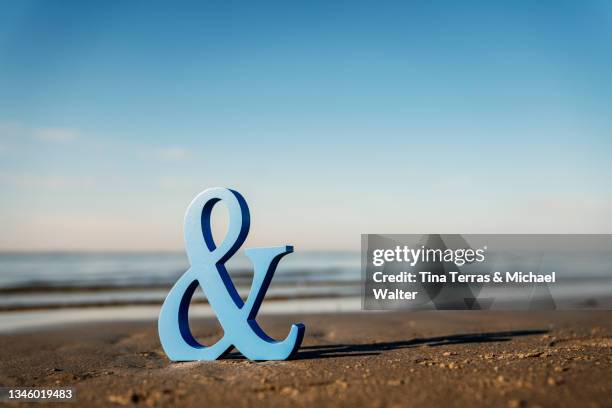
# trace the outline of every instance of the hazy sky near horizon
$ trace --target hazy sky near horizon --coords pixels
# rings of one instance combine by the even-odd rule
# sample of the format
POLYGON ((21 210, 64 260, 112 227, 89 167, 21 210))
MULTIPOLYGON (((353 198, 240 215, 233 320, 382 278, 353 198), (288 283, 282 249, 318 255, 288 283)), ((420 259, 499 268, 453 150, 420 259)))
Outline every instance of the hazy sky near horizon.
POLYGON ((299 249, 358 249, 362 233, 612 233, 612 3, 606 1, 326 2, 146 2, 17 1, 0 2, 0 249, 182 249, 182 216, 191 199, 205 187, 224 186, 239 190, 251 207, 250 246, 293 244, 299 249))

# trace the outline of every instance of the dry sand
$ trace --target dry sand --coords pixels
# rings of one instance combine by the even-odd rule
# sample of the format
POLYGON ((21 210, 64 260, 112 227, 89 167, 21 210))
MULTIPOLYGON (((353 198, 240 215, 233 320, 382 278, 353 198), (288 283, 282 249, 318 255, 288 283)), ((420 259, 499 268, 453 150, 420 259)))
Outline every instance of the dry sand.
MULTIPOLYGON (((366 313, 260 317, 260 323, 273 336, 284 338, 291 322, 303 321, 307 326, 304 344, 295 360, 280 362, 249 362, 235 353, 229 359, 213 362, 170 363, 164 355, 157 336, 155 322, 86 324, 0 336, 0 385, 28 387, 75 387, 78 406, 169 406, 204 407, 303 406, 390 407, 413 406, 468 406, 505 407, 536 406, 599 407, 612 406, 612 312, 413 312, 409 313, 366 313)), ((203 343, 210 343, 220 336, 221 331, 214 319, 192 321, 193 332, 203 343)))

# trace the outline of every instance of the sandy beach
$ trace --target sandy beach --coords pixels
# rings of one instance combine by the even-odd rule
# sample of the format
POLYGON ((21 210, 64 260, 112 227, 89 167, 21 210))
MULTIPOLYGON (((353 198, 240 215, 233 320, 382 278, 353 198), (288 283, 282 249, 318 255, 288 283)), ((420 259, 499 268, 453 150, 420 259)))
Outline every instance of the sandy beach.
MULTIPOLYGON (((0 383, 4 386, 37 387, 74 387, 79 406, 183 406, 188 407, 245 406, 370 406, 375 407, 436 406, 566 406, 611 407, 612 383, 612 312, 459 312, 361 313, 263 316, 258 320, 270 334, 279 338, 284 337, 291 323, 301 321, 308 325, 304 345, 294 360, 279 362, 249 362, 235 352, 227 359, 214 362, 171 363, 163 353, 157 335, 155 321, 77 324, 0 336, 0 383)), ((193 320, 192 329, 199 341, 210 344, 221 335, 221 329, 213 318, 193 320)))

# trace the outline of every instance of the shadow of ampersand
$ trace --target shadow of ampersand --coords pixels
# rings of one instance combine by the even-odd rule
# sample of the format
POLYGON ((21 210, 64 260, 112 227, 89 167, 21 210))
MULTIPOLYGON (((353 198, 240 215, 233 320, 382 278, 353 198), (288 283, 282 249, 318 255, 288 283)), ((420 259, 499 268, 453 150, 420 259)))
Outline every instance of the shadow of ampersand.
POLYGON ((456 344, 476 343, 499 342, 508 341, 515 337, 542 334, 546 334, 548 330, 537 329, 535 330, 524 330, 482 333, 473 333, 424 338, 418 338, 402 341, 369 343, 363 344, 337 344, 306 346, 302 347, 294 359, 311 359, 368 356, 377 355, 386 351, 414 347, 422 345, 427 345, 432 347, 456 344))

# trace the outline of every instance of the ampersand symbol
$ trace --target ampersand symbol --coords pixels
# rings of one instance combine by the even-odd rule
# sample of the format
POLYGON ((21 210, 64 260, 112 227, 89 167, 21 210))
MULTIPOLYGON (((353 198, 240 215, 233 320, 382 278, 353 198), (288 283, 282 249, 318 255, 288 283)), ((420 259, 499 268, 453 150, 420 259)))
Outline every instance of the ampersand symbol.
POLYGON ((254 265, 254 274, 250 292, 245 302, 239 295, 224 265, 242 245, 249 233, 250 215, 246 201, 238 192, 223 188, 212 188, 204 191, 195 198, 187 209, 184 224, 184 235, 190 267, 178 280, 167 295, 160 312, 158 323, 158 332, 163 349, 172 361, 214 360, 226 354, 235 346, 246 358, 253 360, 284 360, 294 355, 301 344, 305 329, 303 324, 293 324, 286 339, 282 341, 277 341, 268 336, 255 320, 278 264, 282 257, 294 251, 292 246, 257 248, 246 249, 245 253, 254 265), (193 294, 199 285, 203 290, 224 331, 223 337, 212 346, 203 346, 193 336, 189 327, 188 310, 193 294), (214 205, 221 201, 226 205, 229 213, 229 227, 224 239, 218 247, 213 240, 211 226, 211 215, 214 205))

